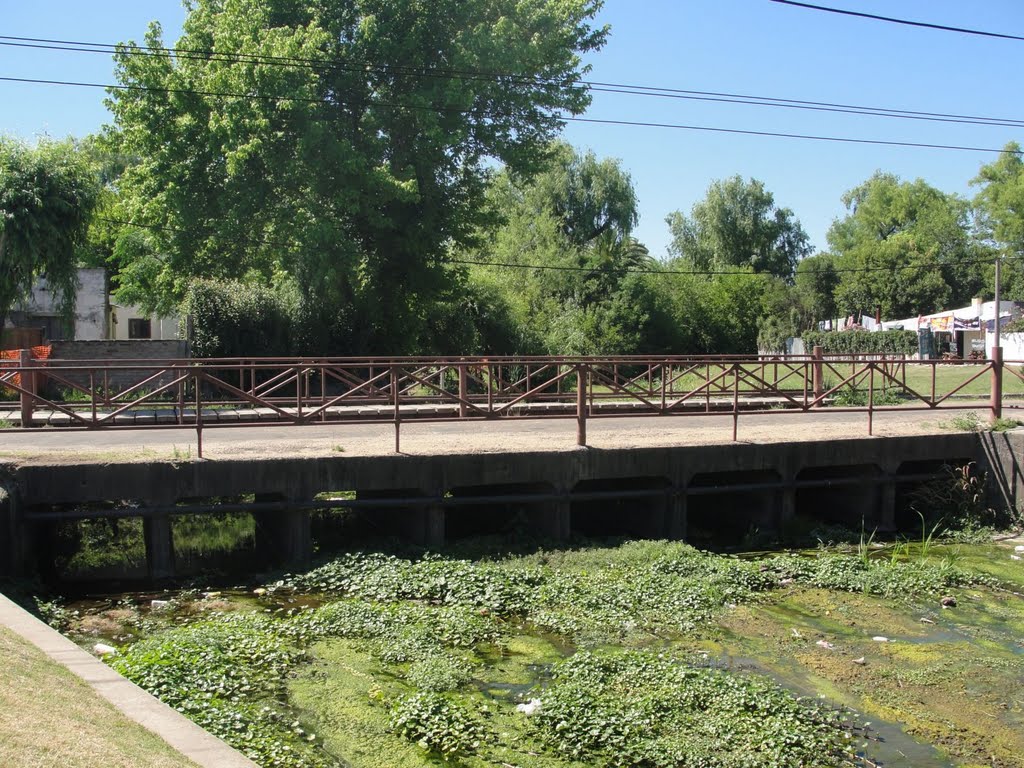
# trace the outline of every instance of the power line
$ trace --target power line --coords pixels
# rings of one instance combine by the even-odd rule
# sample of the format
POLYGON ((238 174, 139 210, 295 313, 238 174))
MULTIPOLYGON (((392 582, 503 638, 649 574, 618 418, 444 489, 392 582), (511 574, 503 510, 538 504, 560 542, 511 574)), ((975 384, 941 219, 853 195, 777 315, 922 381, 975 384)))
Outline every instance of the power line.
POLYGON ((125 55, 236 63, 252 63, 283 67, 324 68, 363 74, 368 70, 406 76, 483 81, 527 86, 554 85, 575 90, 683 100, 735 104, 959 124, 987 125, 997 127, 1024 127, 1024 120, 1009 118, 991 117, 803 100, 745 94, 582 80, 574 84, 559 84, 544 78, 476 70, 429 69, 420 67, 363 63, 347 64, 335 60, 226 53, 205 49, 129 46, 104 43, 7 36, 0 36, 0 46, 5 46, 113 55, 119 53, 125 55))
MULTIPOLYGON (((575 265, 550 265, 449 258, 442 260, 444 264, 565 272, 596 272, 600 268, 575 265)), ((765 278, 777 277, 771 273, 730 270, 701 270, 652 267, 648 268, 629 268, 615 270, 625 274, 710 276, 741 276, 765 278)), ((846 268, 832 267, 829 271, 836 274, 878 272, 890 272, 914 269, 934 269, 946 266, 960 266, 992 263, 992 257, 979 257, 972 259, 965 259, 952 263, 932 262, 925 264, 914 264, 887 266, 846 268)), ((198 230, 179 227, 142 223, 126 220, 97 216, 96 220, 133 228, 188 234, 198 230)), ((259 244, 290 249, 296 244, 262 238, 235 237, 222 240, 226 244, 259 244)), ((1008 256, 1004 259, 1020 259, 1024 256, 1008 256)), ((214 219, 203 223, 218 221, 214 219)))
MULTIPOLYGON (((998 148, 875 139, 765 131, 661 122, 577 117, 561 114, 552 114, 546 116, 557 121, 620 126, 655 128, 791 139, 836 143, 933 149, 986 153, 999 153, 1007 150, 998 148)), ((310 97, 282 96, 235 92, 205 91, 186 88, 167 88, 148 86, 137 86, 0 76, 0 81, 5 82, 96 88, 114 90, 260 100, 279 102, 294 101, 318 104, 345 104, 339 101, 329 102, 322 99, 310 97)), ((372 101, 367 106, 391 109, 404 109, 442 113, 473 114, 489 114, 480 110, 392 103, 372 101)), ((490 110, 489 115, 498 116, 506 113, 490 110)))
POLYGON ((928 23, 890 17, 849 10, 811 4, 794 0, 770 0, 772 2, 814 10, 893 23, 902 25, 946 31, 986 37, 1020 41, 1024 41, 1024 36, 1013 35, 928 23))

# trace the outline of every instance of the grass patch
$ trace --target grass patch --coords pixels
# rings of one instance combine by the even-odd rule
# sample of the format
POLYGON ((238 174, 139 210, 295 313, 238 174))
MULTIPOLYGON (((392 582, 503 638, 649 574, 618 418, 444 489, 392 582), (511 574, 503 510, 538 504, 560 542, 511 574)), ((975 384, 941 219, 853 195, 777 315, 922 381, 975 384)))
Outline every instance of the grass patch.
POLYGON ((940 427, 951 430, 969 432, 976 432, 980 431, 984 428, 981 418, 976 412, 968 411, 957 415, 944 422, 940 422, 940 427))
POLYGON ((125 717, 111 705, 99 697, 82 681, 6 628, 0 627, 0 656, 4 659, 0 675, 0 765, 22 768, 99 768, 196 768, 195 764, 176 752, 161 739, 125 717))
POLYGON ((970 432, 978 432, 988 430, 996 432, 1004 432, 1017 428, 1022 422, 1012 418, 1001 417, 991 422, 985 421, 977 412, 968 411, 957 415, 944 422, 940 422, 939 426, 945 429, 970 432))
POLYGON ((189 558, 231 553, 239 549, 251 548, 254 544, 255 536, 255 521, 250 513, 226 513, 218 515, 180 515, 172 518, 172 533, 176 555, 189 558))

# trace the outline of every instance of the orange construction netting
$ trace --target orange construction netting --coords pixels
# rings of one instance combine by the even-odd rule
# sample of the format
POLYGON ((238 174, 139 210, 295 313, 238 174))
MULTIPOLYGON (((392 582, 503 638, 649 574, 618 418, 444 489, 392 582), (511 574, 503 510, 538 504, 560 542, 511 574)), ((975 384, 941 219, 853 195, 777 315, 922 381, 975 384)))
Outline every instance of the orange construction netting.
MULTIPOLYGON (((14 361, 15 365, 20 360, 21 350, 0 350, 0 371, 6 365, 11 367, 12 363, 5 363, 4 361, 14 361)), ((29 349, 33 360, 48 360, 52 351, 52 346, 36 346, 29 349)), ((21 387, 21 375, 16 373, 9 381, 15 386, 21 387)))

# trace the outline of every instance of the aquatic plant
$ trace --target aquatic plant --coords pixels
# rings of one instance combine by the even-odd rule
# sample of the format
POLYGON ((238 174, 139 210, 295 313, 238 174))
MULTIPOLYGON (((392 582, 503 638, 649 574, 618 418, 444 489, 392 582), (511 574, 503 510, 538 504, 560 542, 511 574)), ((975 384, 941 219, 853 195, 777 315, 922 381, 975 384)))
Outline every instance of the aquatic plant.
POLYGON ((816 701, 797 698, 766 678, 729 673, 650 651, 604 653, 580 652, 555 667, 551 685, 539 692, 540 705, 529 720, 546 744, 567 758, 610 768, 644 765, 654 768, 695 765, 711 768, 751 768, 806 765, 831 766, 847 763, 859 746, 857 737, 864 734, 863 726, 816 701))

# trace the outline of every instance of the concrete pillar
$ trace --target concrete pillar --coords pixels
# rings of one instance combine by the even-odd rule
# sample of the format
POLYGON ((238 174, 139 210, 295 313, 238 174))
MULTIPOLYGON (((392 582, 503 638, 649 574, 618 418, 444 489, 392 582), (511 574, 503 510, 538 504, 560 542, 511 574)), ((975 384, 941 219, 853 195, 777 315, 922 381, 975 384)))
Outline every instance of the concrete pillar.
POLYGON ((16 492, 0 485, 0 577, 20 577, 30 575, 31 570, 30 555, 32 551, 32 528, 21 520, 19 499, 16 492))
POLYGON ((780 532, 784 531, 786 527, 796 516, 796 488, 791 480, 780 490, 779 509, 779 518, 778 523, 780 532))
POLYGON ((163 515, 143 517, 143 529, 145 545, 148 577, 152 581, 159 581, 171 579, 175 576, 173 539, 171 521, 169 516, 163 515))
POLYGON ((562 497, 547 503, 533 505, 528 513, 530 523, 540 537, 554 541, 565 541, 569 539, 571 534, 571 502, 566 491, 561 491, 562 497))
POLYGON ((687 512, 688 502, 687 497, 683 489, 678 489, 670 495, 667 519, 667 537, 672 540, 685 541, 687 534, 687 512))
POLYGON ((287 509, 278 515, 278 528, 281 538, 279 549, 282 563, 289 567, 308 567, 312 556, 311 515, 310 510, 300 509, 287 509))
MULTIPOLYGON (((301 568, 308 565, 312 556, 311 513, 308 509, 290 508, 286 506, 282 509, 261 511, 254 513, 256 528, 255 544, 258 555, 270 565, 289 568, 301 568)), ((259 503, 282 501, 279 496, 270 494, 257 494, 255 501, 259 503)))
POLYGON ((887 474, 884 479, 879 485, 879 507, 878 528, 882 531, 890 532, 896 530, 896 483, 893 475, 887 474))
POLYGON ((417 543, 425 547, 434 549, 444 546, 446 539, 446 512, 444 507, 440 505, 432 505, 413 512, 417 521, 415 528, 417 543))
POLYGON ((667 535, 671 489, 667 489, 664 494, 652 497, 649 501, 648 514, 649 525, 644 537, 661 538, 667 535))

